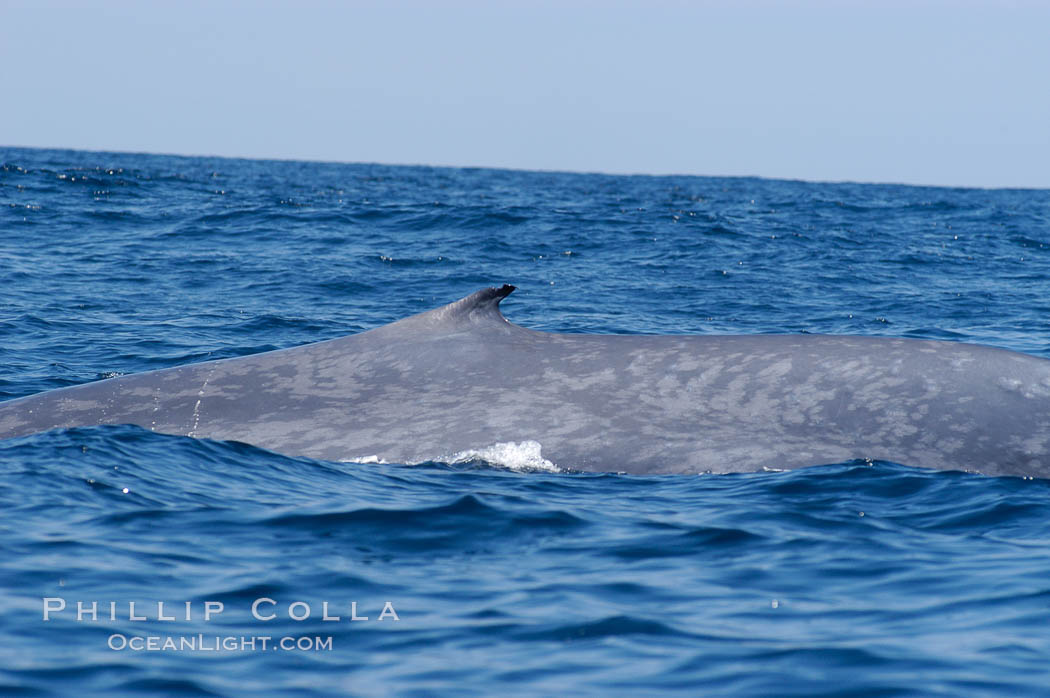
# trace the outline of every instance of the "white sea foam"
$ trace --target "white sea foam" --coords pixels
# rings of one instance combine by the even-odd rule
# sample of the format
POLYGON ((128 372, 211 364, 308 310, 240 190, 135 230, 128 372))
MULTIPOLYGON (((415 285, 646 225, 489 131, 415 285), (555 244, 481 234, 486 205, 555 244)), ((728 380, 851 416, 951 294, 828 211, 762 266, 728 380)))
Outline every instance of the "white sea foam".
MULTIPOLYGON (((529 440, 521 442, 502 442, 478 449, 469 449, 447 456, 406 464, 411 465, 418 465, 426 462, 465 463, 476 460, 480 460, 490 464, 521 471, 532 470, 539 470, 551 472, 562 472, 559 467, 541 456, 542 447, 539 442, 529 440)), ((345 463, 370 464, 387 464, 391 462, 377 455, 348 457, 339 461, 345 463)))
POLYGON ((454 454, 451 458, 450 463, 461 463, 479 459, 491 464, 502 466, 514 470, 542 470, 552 472, 561 472, 560 468, 550 461, 541 456, 541 444, 536 441, 528 440, 519 443, 513 442, 500 442, 484 448, 467 450, 454 454))
POLYGON ((340 462, 347 463, 370 464, 387 464, 390 462, 381 458, 377 455, 371 455, 369 456, 353 457, 341 460, 340 462))

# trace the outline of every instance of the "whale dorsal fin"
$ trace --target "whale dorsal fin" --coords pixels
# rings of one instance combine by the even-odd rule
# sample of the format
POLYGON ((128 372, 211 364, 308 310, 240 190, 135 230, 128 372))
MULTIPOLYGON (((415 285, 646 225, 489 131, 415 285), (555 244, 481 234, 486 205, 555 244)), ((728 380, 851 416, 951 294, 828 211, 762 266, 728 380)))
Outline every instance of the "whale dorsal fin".
POLYGON ((476 321, 495 317, 501 320, 505 320, 498 309, 499 303, 517 288, 513 285, 505 284, 500 287, 491 287, 482 289, 464 298, 436 310, 447 320, 461 320, 476 321))
POLYGON ((497 325, 514 327, 501 314, 498 307, 500 302, 516 289, 514 285, 505 284, 500 287, 485 288, 463 298, 436 309, 419 314, 398 322, 393 325, 424 325, 431 329, 443 329, 458 330, 479 325, 497 325))

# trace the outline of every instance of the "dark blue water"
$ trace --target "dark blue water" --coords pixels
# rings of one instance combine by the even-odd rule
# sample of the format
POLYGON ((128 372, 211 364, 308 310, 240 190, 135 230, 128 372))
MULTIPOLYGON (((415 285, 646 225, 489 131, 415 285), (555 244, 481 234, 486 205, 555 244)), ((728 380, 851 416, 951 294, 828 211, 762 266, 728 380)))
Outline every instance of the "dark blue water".
MULTIPOLYGON (((521 471, 484 461, 416 466, 295 460, 248 446, 154 434, 131 426, 64 430, 0 443, 0 695, 682 695, 1050 695, 1050 481, 925 471, 902 464, 851 462, 782 473, 688 477, 646 477, 521 471)), ((367 329, 504 282, 520 287, 502 306, 517 325, 566 332, 659 333, 823 332, 934 338, 993 344, 1050 358, 1050 190, 1001 191, 690 177, 643 177, 213 159, 0 148, 0 398, 11 398, 116 375, 302 344, 367 329)))

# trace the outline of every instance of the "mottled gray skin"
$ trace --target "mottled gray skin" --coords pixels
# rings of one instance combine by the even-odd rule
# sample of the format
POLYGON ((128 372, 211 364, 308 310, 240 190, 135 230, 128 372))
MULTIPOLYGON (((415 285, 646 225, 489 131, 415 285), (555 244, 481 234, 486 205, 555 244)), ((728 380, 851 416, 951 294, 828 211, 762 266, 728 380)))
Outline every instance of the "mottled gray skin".
POLYGON ((246 442, 290 455, 339 460, 376 456, 391 462, 420 462, 504 442, 534 440, 542 445, 542 456, 560 466, 582 470, 645 473, 733 472, 796 467, 867 458, 933 468, 1050 477, 1050 361, 1009 351, 961 343, 847 336, 791 335, 733 336, 615 336, 554 334, 523 329, 504 320, 497 305, 514 287, 483 289, 455 303, 359 334, 295 348, 115 378, 10 401, 0 405, 0 439, 79 425, 131 423, 159 432, 246 442))

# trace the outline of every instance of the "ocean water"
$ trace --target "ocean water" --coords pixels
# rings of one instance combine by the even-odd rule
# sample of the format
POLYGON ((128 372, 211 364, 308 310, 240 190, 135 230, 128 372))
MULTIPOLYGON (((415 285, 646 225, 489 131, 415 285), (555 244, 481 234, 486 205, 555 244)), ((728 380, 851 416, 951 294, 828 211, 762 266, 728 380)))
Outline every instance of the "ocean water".
MULTIPOLYGON (((127 425, 62 430, 0 442, 0 695, 726 695, 741 696, 1050 695, 1050 481, 929 471, 902 464, 856 461, 786 472, 658 477, 543 471, 523 466, 522 453, 485 453, 457 463, 359 464, 293 459, 246 445, 160 435, 127 425)), ((0 148, 0 399, 147 370, 286 347, 354 333, 447 303, 489 284, 519 287, 501 308, 518 325, 557 332, 674 334, 812 332, 933 338, 989 344, 1050 358, 1050 190, 985 190, 710 177, 659 177, 243 160, 0 148)))

